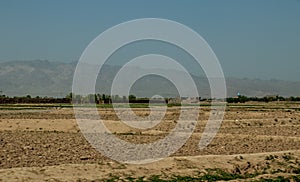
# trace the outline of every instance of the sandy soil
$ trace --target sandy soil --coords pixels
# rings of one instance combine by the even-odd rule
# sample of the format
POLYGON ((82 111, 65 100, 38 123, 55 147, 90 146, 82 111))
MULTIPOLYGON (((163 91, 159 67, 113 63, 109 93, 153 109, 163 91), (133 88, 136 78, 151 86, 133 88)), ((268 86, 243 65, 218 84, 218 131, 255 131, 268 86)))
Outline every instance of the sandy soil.
MULTIPOLYGON (((199 176, 210 173, 211 169, 220 169, 229 173, 242 175, 251 174, 258 174, 247 179, 274 178, 281 176, 287 177, 299 175, 300 167, 300 104, 276 103, 267 104, 247 103, 227 106, 225 117, 220 130, 210 145, 202 150, 198 150, 198 143, 209 115, 209 107, 201 108, 198 122, 193 134, 183 147, 170 157, 154 163, 139 165, 122 164, 111 160, 98 152, 86 141, 79 129, 71 108, 58 108, 15 110, 3 108, 0 112, 0 181, 30 181, 34 180, 39 181, 43 180, 50 181, 103 180, 118 177, 118 181, 128 179, 128 177, 150 179, 154 175, 159 175, 165 180, 175 175, 186 176, 199 176)), ((111 109, 99 109, 100 114, 106 126, 119 138, 134 143, 149 143, 165 137, 176 124, 179 113, 178 108, 169 108, 162 122, 149 130, 140 130, 129 127, 122 123, 111 109)), ((141 116, 149 115, 149 109, 134 109, 135 113, 141 116)))

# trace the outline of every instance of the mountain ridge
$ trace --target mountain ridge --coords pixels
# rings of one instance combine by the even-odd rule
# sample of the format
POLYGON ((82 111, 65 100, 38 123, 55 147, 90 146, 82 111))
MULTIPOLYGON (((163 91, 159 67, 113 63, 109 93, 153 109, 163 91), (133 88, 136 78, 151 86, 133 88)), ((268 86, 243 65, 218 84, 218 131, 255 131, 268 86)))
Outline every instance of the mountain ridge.
MULTIPOLYGON (((20 96, 24 95, 58 97, 63 97, 72 91, 73 76, 77 63, 73 62, 68 63, 62 62, 53 62, 45 60, 34 60, 32 61, 6 61, 0 62, 0 91, 4 94, 10 96, 20 96)), ((266 80, 256 79, 227 77, 226 80, 228 97, 236 96, 237 92, 247 96, 255 96, 259 97, 269 95, 294 96, 300 96, 300 82, 277 80, 276 79, 266 80)), ((164 78, 160 78, 156 76, 146 76, 132 86, 132 93, 140 97, 156 95, 157 92, 165 97, 173 97, 179 94, 175 86, 169 81, 164 78)), ((104 65, 98 76, 96 87, 96 93, 102 93, 109 94, 112 81, 115 75, 121 67, 120 66, 104 65)), ((206 77, 191 75, 195 82, 201 97, 209 97, 209 85, 206 77)), ((174 70, 165 70, 171 72, 175 72, 180 75, 180 71, 174 70)), ((132 68, 133 71, 139 68, 132 68)))

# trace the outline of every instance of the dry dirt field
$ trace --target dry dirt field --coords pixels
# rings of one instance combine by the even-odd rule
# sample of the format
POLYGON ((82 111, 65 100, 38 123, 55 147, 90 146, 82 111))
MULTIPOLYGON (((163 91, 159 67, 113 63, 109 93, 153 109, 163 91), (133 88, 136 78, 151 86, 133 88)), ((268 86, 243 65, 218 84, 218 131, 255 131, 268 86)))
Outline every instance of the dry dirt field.
MULTIPOLYGON (((225 117, 219 132, 207 148, 199 150, 197 146, 211 110, 208 106, 201 107, 198 122, 193 134, 183 147, 168 158, 153 163, 136 165, 119 163, 100 154, 85 140, 77 125, 72 108, 62 107, 46 107, 0 106, 0 181, 208 181, 221 180, 246 181, 281 180, 300 181, 300 103, 275 102, 271 103, 249 103, 242 104, 231 104, 227 106, 225 117)), ((175 126, 179 113, 179 107, 169 107, 166 115, 160 124, 148 130, 140 130, 129 127, 121 123, 111 108, 99 108, 99 112, 107 127, 119 138, 134 143, 146 143, 155 141, 164 137, 175 126)), ((134 112, 138 115, 146 117, 149 112, 148 108, 135 108, 134 112)))

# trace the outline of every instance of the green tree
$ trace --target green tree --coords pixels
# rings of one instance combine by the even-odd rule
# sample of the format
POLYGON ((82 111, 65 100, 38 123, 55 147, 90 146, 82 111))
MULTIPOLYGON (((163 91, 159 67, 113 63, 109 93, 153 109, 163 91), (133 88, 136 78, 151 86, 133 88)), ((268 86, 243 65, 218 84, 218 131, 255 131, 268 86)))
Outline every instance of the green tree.
POLYGON ((134 95, 129 95, 129 98, 128 96, 129 101, 135 101, 136 100, 136 96, 134 95))

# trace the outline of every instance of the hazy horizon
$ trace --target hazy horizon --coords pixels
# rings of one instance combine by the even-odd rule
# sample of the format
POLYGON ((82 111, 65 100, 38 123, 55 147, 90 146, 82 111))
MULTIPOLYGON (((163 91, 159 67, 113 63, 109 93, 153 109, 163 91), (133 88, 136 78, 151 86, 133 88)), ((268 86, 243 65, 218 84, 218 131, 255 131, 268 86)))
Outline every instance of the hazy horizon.
MULTIPOLYGON (((3 63, 9 63, 9 64, 18 62, 21 63, 21 62, 26 63, 32 62, 43 61, 41 62, 48 61, 49 63, 66 64, 72 64, 77 65, 78 61, 78 60, 66 62, 67 61, 55 61, 44 59, 46 60, 39 59, 35 59, 33 60, 11 60, 7 61, 3 60, 0 60, 0 64, 3 63)), ((272 78, 246 77, 231 76, 224 74, 225 78, 229 78, 245 80, 252 80, 271 81, 285 81, 289 82, 300 83, 300 80, 288 80, 282 79, 272 78)), ((202 71, 195 74, 192 72, 190 72, 190 74, 195 76, 206 77, 205 73, 203 73, 202 71)), ((105 65, 115 67, 121 67, 121 65, 117 64, 106 63, 105 65)), ((135 67, 138 68, 145 69, 145 67, 143 66, 141 67, 135 67)), ((163 70, 167 70, 166 68, 160 68, 163 70)), ((177 71, 179 72, 182 70, 176 70, 176 69, 173 71, 177 71)), ((174 69, 168 69, 169 72, 170 71, 171 71, 174 69)), ((150 69, 152 68, 148 68, 146 69, 150 69)))

